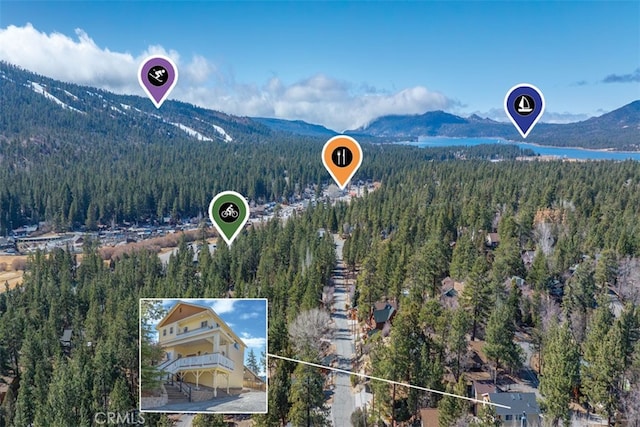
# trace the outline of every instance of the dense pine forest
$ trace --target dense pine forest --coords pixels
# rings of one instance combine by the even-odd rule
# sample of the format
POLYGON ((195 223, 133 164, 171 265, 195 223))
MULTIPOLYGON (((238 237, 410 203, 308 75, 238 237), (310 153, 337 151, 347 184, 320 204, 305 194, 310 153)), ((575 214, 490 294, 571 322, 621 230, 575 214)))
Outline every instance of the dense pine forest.
MULTIPOLYGON (((165 268, 152 253, 140 252, 105 265, 97 253, 97 243, 88 242, 79 267, 73 255, 60 250, 32 256, 23 286, 0 294, 0 356, 4 373, 18 376, 2 405, 2 426, 43 426, 92 425, 97 410, 129 411, 137 407, 138 355, 138 301, 139 297, 255 297, 269 298, 269 352, 313 360, 319 353, 291 341, 288 330, 300 313, 321 305, 323 287, 329 285, 335 258, 331 236, 318 237, 319 227, 334 232, 349 230, 344 256, 349 267, 358 272, 356 305, 366 314, 369 302, 391 297, 399 300, 399 313, 387 340, 372 340, 368 347, 373 375, 442 390, 460 391, 466 368, 463 358, 470 340, 486 339, 488 356, 495 369, 515 369, 523 360, 511 337, 521 327, 530 330, 545 361, 541 377, 542 404, 551 420, 566 420, 571 400, 612 419, 636 416, 639 372, 638 325, 640 233, 640 165, 636 162, 595 162, 583 163, 456 160, 452 153, 407 148, 366 146, 367 161, 358 175, 382 181, 381 188, 349 204, 318 205, 281 224, 275 222, 243 233, 229 251, 223 244, 211 255, 203 250, 196 266, 192 263, 193 254, 184 242, 165 268), (447 275, 467 283, 457 310, 440 302, 441 280, 447 275), (613 289, 625 301, 622 311, 614 315, 605 297, 613 289), (74 328, 73 349, 65 352, 59 340, 63 328, 74 328), (506 279, 523 276, 533 291, 526 297, 506 279), (495 250, 485 247, 486 234, 496 231, 501 243, 495 250), (526 268, 519 256, 522 250, 536 250, 533 265, 526 268)), ((36 200, 50 200, 60 221, 87 221, 79 205, 76 217, 63 212, 79 200, 48 196, 37 181, 71 193, 90 185, 104 185, 104 193, 87 192, 85 202, 98 204, 97 220, 108 214, 110 203, 100 204, 102 195, 125 217, 153 208, 151 201, 142 196, 142 205, 134 205, 139 193, 156 191, 168 199, 164 209, 174 208, 183 216, 203 209, 210 195, 227 184, 267 200, 281 196, 298 181, 278 181, 285 174, 312 182, 327 182, 317 165, 312 165, 313 143, 206 147, 219 161, 181 167, 185 176, 199 176, 204 186, 166 169, 164 177, 152 170, 142 173, 146 157, 124 156, 103 172, 111 178, 127 173, 123 164, 139 164, 138 172, 116 184, 81 167, 59 167, 57 177, 75 176, 87 179, 46 179, 57 168, 44 166, 26 170, 13 169, 13 193, 22 206, 32 206, 31 216, 38 212, 36 200), (237 153, 254 153, 240 161, 241 169, 233 161, 237 153)), ((307 425, 306 413, 314 413, 314 426, 326 423, 321 376, 316 370, 271 359, 270 363, 269 414, 254 417, 257 426, 307 425), (300 384, 319 384, 313 389, 300 384)), ((445 407, 443 423, 452 425, 468 413, 464 404, 432 393, 401 390, 373 381, 377 412, 369 415, 371 423, 386 418, 406 423, 419 407, 445 407)), ((145 414, 147 425, 168 425, 167 418, 145 414)))
MULTIPOLYGON (((140 115, 122 115, 98 92, 73 105, 91 115, 62 108, 39 94, 10 81, 25 77, 5 64, 0 94, 4 112, 0 117, 0 236, 20 226, 47 221, 55 231, 96 229, 102 225, 204 216, 210 200, 218 191, 235 190, 256 201, 286 202, 311 187, 320 202, 282 224, 276 221, 243 232, 230 249, 221 243, 215 252, 201 251, 197 264, 185 240, 165 267, 155 254, 142 250, 105 264, 98 252, 99 242, 87 239, 81 261, 68 251, 36 252, 29 260, 23 286, 0 293, 0 374, 15 378, 0 408, 0 426, 96 426, 95 413, 133 411, 138 405, 138 298, 260 297, 269 299, 269 353, 319 362, 323 351, 314 341, 300 341, 294 332, 308 323, 313 309, 324 311, 323 296, 337 261, 332 233, 345 235, 343 260, 357 279, 352 304, 360 320, 365 320, 374 302, 394 299, 399 307, 392 327, 358 347, 370 375, 466 395, 469 347, 480 341, 494 379, 518 370, 525 360, 515 334, 529 334, 540 363, 540 400, 546 420, 555 425, 569 425, 571 404, 612 422, 640 423, 640 312, 640 164, 636 162, 547 162, 515 160, 526 153, 513 146, 486 146, 431 149, 363 143, 365 161, 353 180, 377 180, 381 187, 347 203, 322 203, 321 190, 330 180, 320 161, 322 139, 275 132, 253 122, 179 103, 167 103, 162 122, 133 96, 125 100, 140 115), (224 125, 234 142, 199 141, 181 132, 169 120, 195 126, 200 118, 224 125), (442 298, 444 278, 465 283, 456 306, 442 298), (61 345, 62 330, 73 329, 71 348, 61 345), (533 256, 526 264, 522 252, 533 256)), ((253 416, 255 426, 327 425, 325 374, 316 369, 271 358, 269 362, 269 414, 253 416)), ((496 425, 490 410, 471 421, 468 404, 436 394, 369 380, 376 410, 352 416, 353 425, 412 424, 419 408, 440 408, 441 425, 496 425)), ((170 426, 169 418, 145 413, 145 425, 170 426)), ((199 417, 193 425, 221 425, 220 417, 199 417)), ((58 83, 57 93, 79 88, 58 83)))

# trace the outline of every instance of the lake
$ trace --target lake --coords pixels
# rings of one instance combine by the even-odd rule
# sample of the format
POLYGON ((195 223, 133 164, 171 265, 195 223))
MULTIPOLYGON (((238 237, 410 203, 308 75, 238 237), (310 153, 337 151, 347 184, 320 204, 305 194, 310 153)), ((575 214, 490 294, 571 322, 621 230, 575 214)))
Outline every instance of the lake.
POLYGON ((524 149, 530 149, 537 154, 547 156, 554 156, 559 158, 574 159, 605 160, 624 160, 631 159, 640 161, 640 152, 624 152, 606 151, 575 148, 544 146, 533 144, 506 140, 498 138, 460 138, 438 137, 427 137, 420 138, 418 142, 399 142, 399 144, 421 147, 472 146, 486 144, 512 144, 524 149))

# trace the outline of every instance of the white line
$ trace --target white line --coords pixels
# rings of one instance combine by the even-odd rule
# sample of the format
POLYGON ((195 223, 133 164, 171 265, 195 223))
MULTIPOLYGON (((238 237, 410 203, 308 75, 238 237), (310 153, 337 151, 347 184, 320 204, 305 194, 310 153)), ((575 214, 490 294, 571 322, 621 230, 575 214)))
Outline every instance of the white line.
POLYGON ((268 353, 267 356, 276 358, 288 361, 307 365, 324 369, 327 369, 342 373, 376 380, 407 387, 452 397, 493 406, 508 409, 512 407, 499 404, 458 395, 446 392, 436 390, 390 380, 349 371, 341 369, 318 364, 313 363, 290 358, 276 355, 268 353))

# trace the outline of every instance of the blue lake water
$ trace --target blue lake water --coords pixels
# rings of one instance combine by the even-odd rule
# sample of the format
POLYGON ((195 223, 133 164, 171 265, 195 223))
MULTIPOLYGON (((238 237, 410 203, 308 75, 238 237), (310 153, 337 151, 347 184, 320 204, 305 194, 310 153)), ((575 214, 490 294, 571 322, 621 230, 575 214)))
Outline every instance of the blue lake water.
POLYGON ((535 144, 510 141, 498 138, 459 138, 437 137, 429 137, 425 138, 420 138, 418 142, 400 142, 400 144, 422 147, 471 146, 486 144, 512 144, 524 149, 531 149, 537 154, 548 156, 555 156, 559 158, 576 159, 605 160, 624 160, 631 159, 640 161, 640 152, 623 152, 605 151, 575 148, 540 146, 535 144))

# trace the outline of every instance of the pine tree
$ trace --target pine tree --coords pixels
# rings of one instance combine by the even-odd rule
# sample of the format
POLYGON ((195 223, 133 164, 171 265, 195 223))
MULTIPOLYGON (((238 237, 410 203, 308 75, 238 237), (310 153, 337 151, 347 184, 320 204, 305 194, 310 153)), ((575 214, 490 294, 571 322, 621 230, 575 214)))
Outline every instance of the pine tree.
POLYGON ((257 373, 259 372, 259 368, 254 351, 252 350, 254 349, 250 349, 250 350, 247 357, 247 361, 246 365, 252 372, 257 373))
POLYGON ((545 363, 544 375, 540 378, 540 390, 544 400, 542 405, 545 413, 554 426, 558 424, 561 419, 564 425, 570 425, 571 415, 569 406, 572 394, 579 381, 579 366, 580 356, 577 345, 572 337, 567 324, 559 325, 555 320, 549 328, 544 339, 543 356, 545 363))
POLYGON ((470 327, 469 318, 466 311, 462 308, 458 308, 453 314, 451 322, 451 328, 449 332, 448 341, 449 358, 453 368, 454 378, 459 379, 460 377, 461 363, 468 349, 468 344, 466 335, 470 327))
POLYGON ((618 405, 617 393, 617 381, 623 367, 623 346, 620 322, 615 322, 614 327, 610 327, 614 319, 604 294, 598 298, 598 306, 594 311, 587 330, 587 335, 583 344, 583 365, 581 371, 581 384, 584 397, 592 408, 603 408, 599 411, 611 419, 618 405))
POLYGON ((192 421, 192 427, 225 427, 228 425, 224 420, 224 416, 221 414, 197 414, 192 421))
POLYGON ((471 341, 475 340, 478 326, 485 322, 485 318, 490 306, 490 294, 489 283, 486 276, 488 271, 488 266, 486 260, 482 257, 478 257, 475 262, 471 272, 465 284, 461 299, 462 305, 466 310, 470 312, 472 325, 471 341))
POLYGON ((487 357, 494 360, 495 367, 494 382, 497 380, 497 374, 501 361, 509 368, 513 370, 519 368, 522 363, 522 350, 519 345, 515 342, 515 328, 511 317, 509 308, 503 303, 499 303, 492 313, 487 324, 486 333, 486 342, 483 351, 487 357))
MULTIPOLYGON (((438 407, 440 411, 438 420, 441 427, 448 427, 453 426, 460 417, 466 413, 469 408, 468 401, 450 396, 444 396, 439 402, 438 407)), ((466 382, 462 376, 461 376, 455 385, 448 384, 446 392, 460 396, 466 396, 466 382)))
POLYGON ((300 427, 320 427, 329 425, 327 417, 327 410, 324 405, 323 378, 317 368, 302 364, 299 364, 294 371, 289 399, 291 406, 289 415, 293 426, 300 427))

